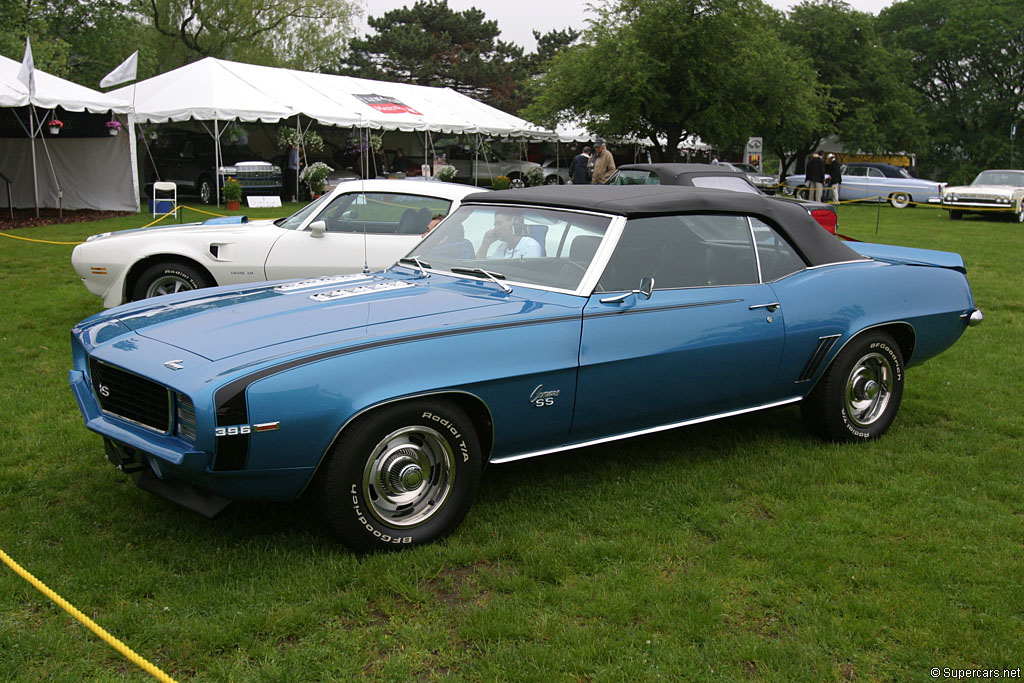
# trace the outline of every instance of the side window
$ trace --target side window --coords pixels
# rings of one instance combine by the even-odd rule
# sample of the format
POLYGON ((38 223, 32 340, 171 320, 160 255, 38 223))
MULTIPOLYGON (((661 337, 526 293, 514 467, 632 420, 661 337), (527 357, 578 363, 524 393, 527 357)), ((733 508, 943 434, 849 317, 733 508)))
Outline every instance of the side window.
POLYGON ((884 178, 883 173, 878 168, 868 167, 868 173, 869 177, 874 178, 884 178))
POLYGON ((851 177, 862 177, 866 176, 866 167, 851 167, 846 169, 844 175, 851 177))
POLYGON ((679 215, 629 220, 599 283, 601 291, 623 291, 636 288, 643 277, 653 277, 655 289, 667 289, 753 283, 758 282, 757 267, 747 219, 740 216, 716 215, 679 215))
POLYGON ((655 185, 660 184, 660 180, 657 175, 653 174, 648 171, 640 170, 625 170, 619 169, 611 179, 606 183, 610 185, 655 185))
POLYGON ((802 258, 790 244, 771 226, 756 218, 751 220, 761 272, 762 282, 771 282, 803 269, 807 266, 802 258))
POLYGON ((356 192, 339 195, 335 200, 315 218, 326 222, 327 232, 339 232, 381 234, 424 234, 434 214, 447 215, 451 206, 451 200, 436 197, 404 194, 382 193, 363 193, 356 192))

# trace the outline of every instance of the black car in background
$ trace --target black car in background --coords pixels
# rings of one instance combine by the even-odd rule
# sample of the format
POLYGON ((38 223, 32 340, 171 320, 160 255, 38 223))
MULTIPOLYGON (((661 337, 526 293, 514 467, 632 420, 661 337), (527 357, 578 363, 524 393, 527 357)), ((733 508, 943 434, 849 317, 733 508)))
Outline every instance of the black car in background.
POLYGON ((216 181, 222 189, 225 179, 234 178, 241 182, 243 195, 282 195, 282 167, 260 159, 241 139, 221 136, 221 163, 218 168, 215 162, 215 147, 213 137, 205 133, 185 130, 172 129, 159 132, 156 137, 148 141, 150 168, 149 182, 162 181, 176 182, 180 195, 195 195, 205 204, 215 202, 217 194, 216 181))
MULTIPOLYGON (((632 185, 636 184, 659 185, 673 185, 719 189, 756 194, 765 194, 762 190, 751 183, 746 173, 734 170, 720 164, 716 165, 695 163, 642 163, 620 165, 605 184, 612 185, 632 185)), ((827 203, 807 200, 795 200, 808 211, 815 220, 830 233, 836 234, 838 226, 838 218, 835 206, 827 203)))

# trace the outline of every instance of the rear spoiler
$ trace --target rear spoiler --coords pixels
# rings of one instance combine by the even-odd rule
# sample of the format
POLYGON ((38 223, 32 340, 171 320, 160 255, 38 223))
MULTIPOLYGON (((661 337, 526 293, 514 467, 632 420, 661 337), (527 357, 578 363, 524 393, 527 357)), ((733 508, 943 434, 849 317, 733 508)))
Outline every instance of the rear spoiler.
POLYGON ((966 273, 966 269, 962 256, 958 253, 862 242, 848 243, 848 246, 864 256, 880 261, 897 264, 913 265, 948 268, 966 273))

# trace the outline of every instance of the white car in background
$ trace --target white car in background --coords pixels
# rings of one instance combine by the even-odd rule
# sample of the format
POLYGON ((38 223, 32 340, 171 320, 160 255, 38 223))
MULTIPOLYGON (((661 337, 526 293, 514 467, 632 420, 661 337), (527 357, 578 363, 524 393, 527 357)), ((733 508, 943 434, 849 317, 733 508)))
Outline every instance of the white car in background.
POLYGON ((995 169, 982 171, 969 186, 944 187, 941 197, 942 208, 949 210, 950 219, 960 219, 967 212, 987 213, 992 212, 1003 215, 1010 214, 1014 220, 1024 223, 1024 170, 995 169))
POLYGON ((248 221, 242 216, 217 218, 201 223, 154 227, 93 235, 75 248, 70 261, 89 291, 103 298, 105 308, 162 294, 214 286, 293 278, 306 278, 384 269, 409 252, 425 233, 432 218, 452 212, 465 196, 482 190, 476 187, 438 181, 382 179, 346 182, 286 218, 248 221))

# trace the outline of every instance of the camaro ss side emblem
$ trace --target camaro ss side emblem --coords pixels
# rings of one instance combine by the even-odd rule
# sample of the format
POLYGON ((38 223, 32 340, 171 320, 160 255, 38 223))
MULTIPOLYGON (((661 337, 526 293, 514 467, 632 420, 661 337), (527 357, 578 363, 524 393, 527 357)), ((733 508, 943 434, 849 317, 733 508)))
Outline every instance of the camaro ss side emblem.
POLYGON ((530 395, 529 401, 537 407, 542 407, 554 405, 554 399, 560 394, 560 390, 545 390, 543 385, 538 385, 530 395))
POLYGON ((184 368, 183 362, 182 358, 177 360, 171 360, 164 363, 164 366, 170 369, 175 371, 180 370, 184 368))

